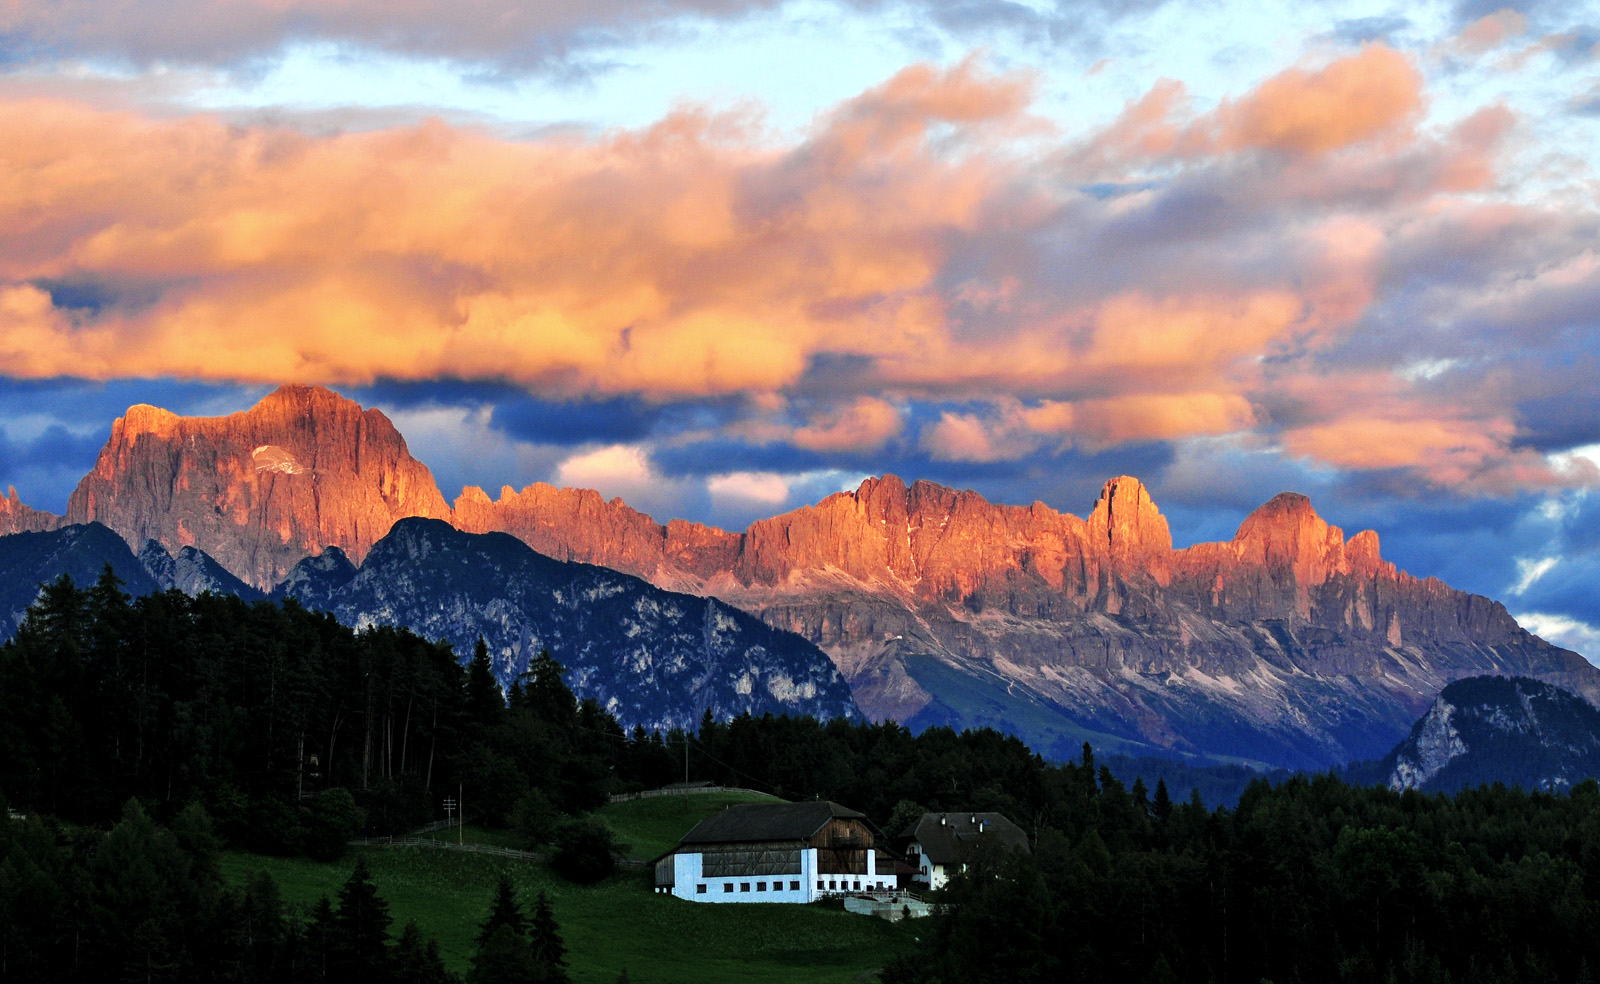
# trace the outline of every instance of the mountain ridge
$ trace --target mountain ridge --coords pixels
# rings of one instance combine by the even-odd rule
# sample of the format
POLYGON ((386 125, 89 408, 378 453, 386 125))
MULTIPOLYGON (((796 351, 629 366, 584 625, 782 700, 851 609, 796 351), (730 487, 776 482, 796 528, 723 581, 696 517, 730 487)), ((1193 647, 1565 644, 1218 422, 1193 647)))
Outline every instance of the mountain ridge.
MULTIPOLYGON (((336 548, 355 566, 408 510, 472 533, 504 532, 554 559, 602 565, 670 590, 716 597, 821 646, 844 673, 867 714, 913 724, 995 725, 1019 734, 1046 752, 1069 753, 1084 739, 1123 752, 1203 755, 1309 768, 1385 754, 1447 682, 1463 676, 1507 672, 1539 677, 1600 701, 1600 669, 1522 630, 1498 602, 1409 575, 1383 559, 1373 530, 1346 537, 1298 493, 1282 493, 1246 516, 1232 540, 1173 549, 1170 530, 1147 487, 1131 475, 1112 478, 1084 518, 1036 502, 1026 506, 994 504, 975 492, 885 475, 734 532, 680 520, 661 524, 618 499, 537 483, 491 498, 469 486, 449 505, 387 418, 322 388, 285 387, 244 413, 218 418, 185 418, 147 407, 130 408, 71 500, 67 519, 95 515, 133 542, 155 539, 172 551, 197 543, 255 588, 272 588, 305 556, 336 548)), ((19 504, 7 507, 15 522, 50 523, 19 504)))

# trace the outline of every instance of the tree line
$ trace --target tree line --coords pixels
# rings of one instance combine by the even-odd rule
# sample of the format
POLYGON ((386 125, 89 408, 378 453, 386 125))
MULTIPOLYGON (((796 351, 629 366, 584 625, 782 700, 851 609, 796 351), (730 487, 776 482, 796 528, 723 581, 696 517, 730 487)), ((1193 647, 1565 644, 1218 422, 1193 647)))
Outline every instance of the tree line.
MULTIPOLYGON (((1030 833, 1031 853, 990 856, 979 848, 947 892, 919 951, 887 968, 890 984, 968 981, 1588 981, 1600 954, 1600 786, 1588 781, 1561 795, 1488 785, 1445 797, 1356 785, 1334 774, 1255 781, 1227 808, 1120 777, 1086 746, 1079 761, 1047 762, 1017 739, 989 730, 911 732, 898 724, 748 715, 663 734, 627 729, 595 701, 574 699, 555 654, 542 654, 506 694, 481 644, 463 666, 451 649, 390 628, 356 631, 296 606, 170 592, 130 600, 108 574, 86 589, 61 580, 46 587, 15 639, 0 647, 0 793, 12 807, 61 818, 63 826, 11 823, 0 873, 7 941, 0 965, 13 966, 16 941, 37 940, 58 958, 118 961, 122 976, 136 976, 129 954, 144 954, 147 968, 178 966, 205 907, 231 891, 209 875, 164 881, 149 871, 205 871, 205 836, 256 850, 337 856, 352 833, 400 831, 438 816, 441 797, 463 791, 469 812, 552 849, 567 877, 589 881, 610 871, 610 832, 586 814, 611 794, 689 779, 762 789, 790 799, 828 798, 863 811, 891 836, 922 811, 1001 811, 1030 833), (165 862, 136 865, 119 860, 129 825, 165 862), (184 914, 164 930, 149 898, 184 914)), ((528 950, 502 937, 502 964, 525 968, 528 950)), ((216 912, 255 912, 250 885, 216 912)), ((208 945, 238 932, 216 928, 208 945)))

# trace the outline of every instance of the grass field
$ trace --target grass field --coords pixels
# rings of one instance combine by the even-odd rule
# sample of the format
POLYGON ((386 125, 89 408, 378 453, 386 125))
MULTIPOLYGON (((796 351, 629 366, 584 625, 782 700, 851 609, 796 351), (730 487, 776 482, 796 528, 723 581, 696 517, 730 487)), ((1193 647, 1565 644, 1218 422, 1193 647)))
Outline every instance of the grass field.
POLYGON ((524 850, 529 849, 526 840, 512 831, 488 828, 468 823, 460 832, 454 827, 441 829, 422 835, 424 839, 434 840, 443 843, 458 843, 473 844, 524 850))
MULTIPOLYGON (((624 967, 636 984, 713 984, 717 982, 853 984, 869 980, 889 957, 912 947, 914 935, 927 927, 911 923, 897 925, 820 906, 692 903, 652 892, 650 874, 634 869, 592 886, 572 886, 543 866, 508 858, 416 847, 362 848, 379 892, 389 904, 396 936, 407 919, 415 919, 426 934, 438 937, 447 965, 462 974, 468 969, 478 927, 487 914, 498 875, 510 874, 525 902, 541 889, 549 895, 566 944, 575 984, 611 984, 624 967)), ((333 900, 354 864, 355 853, 333 864, 231 852, 224 855, 224 872, 236 884, 256 870, 269 870, 287 901, 309 907, 324 892, 333 900)), ((703 797, 670 797, 613 805, 605 810, 643 842, 672 826, 671 841, 688 828, 680 820, 727 806, 728 799, 715 806, 708 802, 664 806, 663 800, 699 800, 703 797)))
POLYGON ((620 844, 628 845, 627 856, 649 860, 659 856, 677 845, 681 837, 700 821, 733 805, 752 802, 779 802, 773 798, 754 793, 728 791, 654 797, 606 805, 594 814, 612 828, 620 844))

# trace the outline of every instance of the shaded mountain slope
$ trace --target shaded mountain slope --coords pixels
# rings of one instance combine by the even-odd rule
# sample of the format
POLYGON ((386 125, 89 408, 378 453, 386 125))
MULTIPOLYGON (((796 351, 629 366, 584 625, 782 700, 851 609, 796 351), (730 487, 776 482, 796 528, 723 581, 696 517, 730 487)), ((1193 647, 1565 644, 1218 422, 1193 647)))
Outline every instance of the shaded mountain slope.
POLYGON ((1586 778, 1600 777, 1600 710, 1569 691, 1526 677, 1477 677, 1456 681, 1443 690, 1408 735, 1378 766, 1382 780, 1395 789, 1416 788, 1431 792, 1449 792, 1494 782, 1552 791, 1562 790, 1586 778))
POLYGON ((568 683, 579 697, 593 697, 625 723, 664 728, 697 724, 705 710, 722 719, 744 712, 805 714, 823 718, 860 716, 847 684, 825 654, 801 638, 773 628, 717 600, 664 591, 643 580, 600 567, 554 560, 505 534, 466 534, 438 520, 411 519, 398 522, 355 569, 341 556, 310 558, 296 567, 278 594, 328 612, 352 626, 391 625, 452 644, 460 656, 468 655, 481 635, 488 643, 498 677, 506 684, 516 680, 544 647, 569 669, 568 683))

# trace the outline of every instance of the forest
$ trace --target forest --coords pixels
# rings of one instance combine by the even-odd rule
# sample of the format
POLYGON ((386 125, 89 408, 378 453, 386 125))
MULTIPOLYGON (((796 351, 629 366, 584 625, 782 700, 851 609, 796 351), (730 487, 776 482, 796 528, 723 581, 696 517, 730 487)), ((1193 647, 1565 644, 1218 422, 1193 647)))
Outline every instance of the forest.
MULTIPOLYGON (((996 810, 1028 831, 1032 852, 996 855, 979 849, 944 894, 919 951, 885 968, 887 984, 970 981, 1589 981, 1600 947, 1600 786, 1590 780, 1561 795, 1487 785, 1446 797, 1355 785, 1334 774, 1256 779, 1227 807, 1121 778, 1086 745, 1077 761, 1050 763, 1002 733, 777 717, 704 718, 695 732, 647 733, 572 695, 556 654, 543 654, 506 695, 481 644, 463 666, 448 648, 393 629, 354 630, 294 605, 171 592, 130 599, 109 573, 88 588, 62 580, 46 586, 16 638, 0 647, 0 794, 15 817, 0 834, 0 976, 20 980, 355 980, 352 964, 331 978, 327 959, 354 960, 356 934, 334 947, 331 927, 356 925, 362 890, 310 913, 285 912, 269 880, 228 887, 214 871, 220 846, 335 859, 353 836, 403 831, 439 817, 442 798, 461 796, 469 813, 549 851, 565 877, 590 881, 610 873, 610 832, 584 815, 615 793, 699 778, 799 799, 828 798, 865 812, 890 836, 922 810, 996 810)), ((373 980, 440 980, 425 938, 414 925, 399 934, 366 931, 373 980)), ((507 974, 528 972, 531 949, 500 934, 507 974)))

